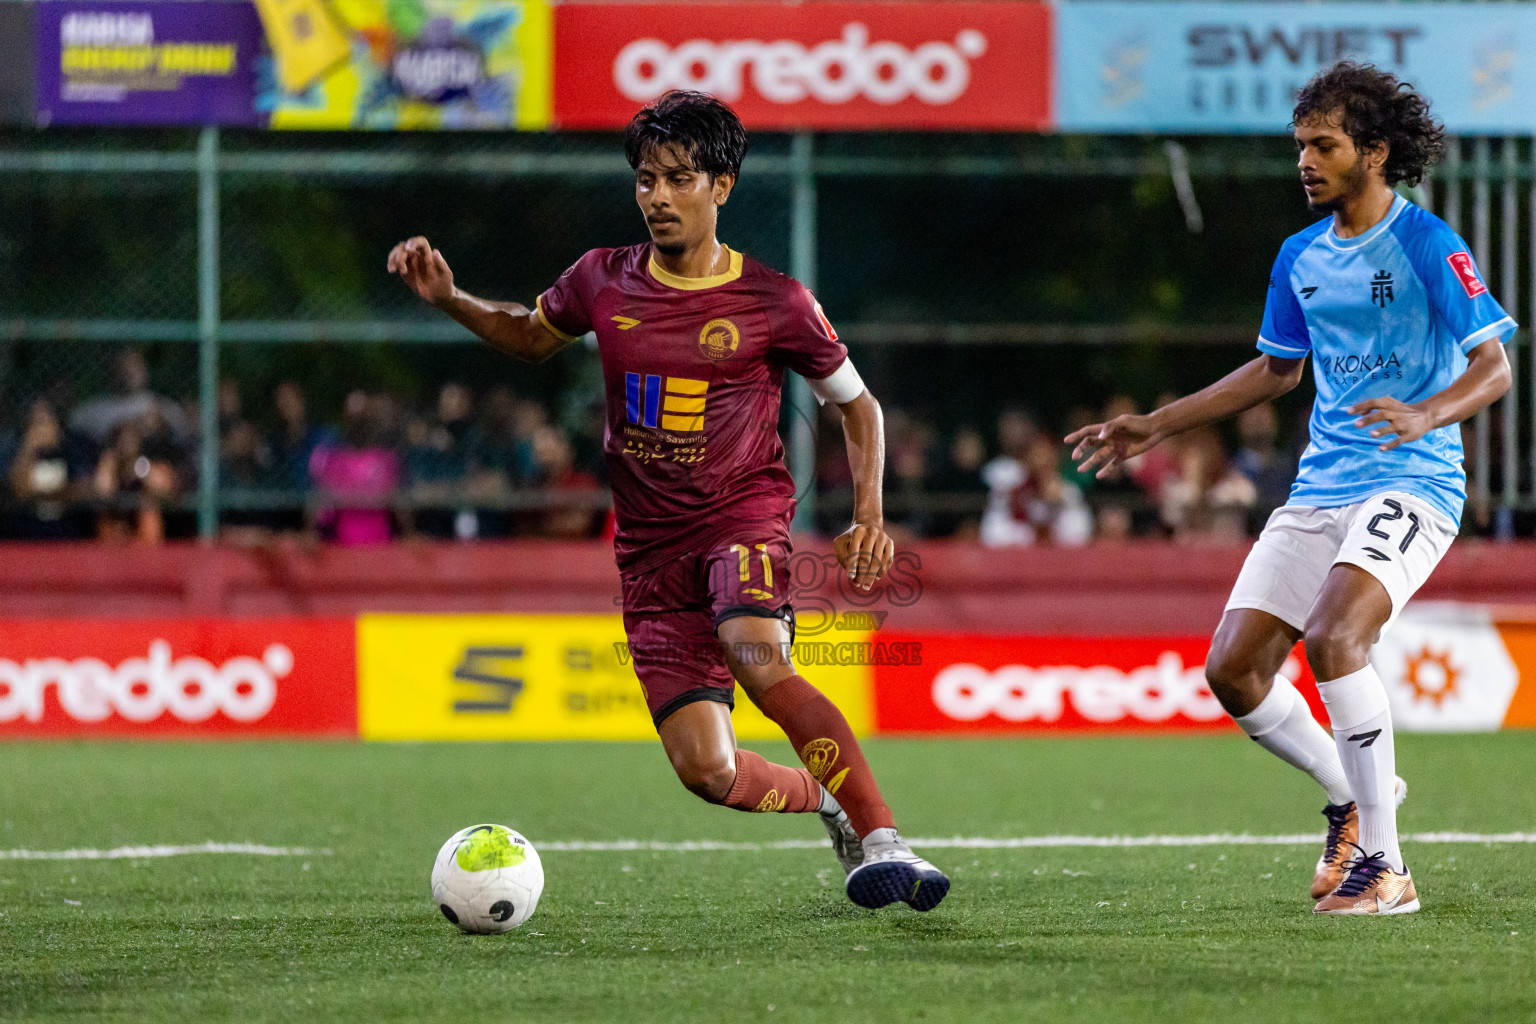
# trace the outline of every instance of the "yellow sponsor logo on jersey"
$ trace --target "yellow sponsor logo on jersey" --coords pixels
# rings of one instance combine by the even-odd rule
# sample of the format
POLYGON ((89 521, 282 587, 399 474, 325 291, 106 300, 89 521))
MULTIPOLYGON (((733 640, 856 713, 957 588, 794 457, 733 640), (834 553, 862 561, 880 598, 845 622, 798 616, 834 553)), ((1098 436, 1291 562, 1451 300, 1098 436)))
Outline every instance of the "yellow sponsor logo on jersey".
POLYGON ((691 432, 702 430, 708 387, 707 381, 673 377, 667 377, 665 383, 666 390, 662 402, 661 428, 665 430, 691 432))
POLYGON ((641 321, 639 320, 620 315, 615 315, 610 318, 612 322, 618 324, 618 330, 628 330, 640 325, 641 321))

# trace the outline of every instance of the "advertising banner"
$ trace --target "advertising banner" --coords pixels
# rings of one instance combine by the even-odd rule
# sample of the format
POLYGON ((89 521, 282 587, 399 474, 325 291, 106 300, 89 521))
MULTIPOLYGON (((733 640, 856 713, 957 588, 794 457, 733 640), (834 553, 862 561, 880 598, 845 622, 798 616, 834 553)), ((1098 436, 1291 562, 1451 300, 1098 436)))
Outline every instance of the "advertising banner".
POLYGON ((541 0, 413 0, 399 3, 380 0, 263 0, 274 55, 261 79, 255 105, 276 129, 542 129, 549 125, 552 9, 541 0), (292 31, 292 18, 307 14, 303 10, 285 17, 288 8, 306 5, 318 8, 301 21, 311 29, 303 36, 292 31), (346 56, 332 64, 329 47, 320 44, 339 32, 346 56))
POLYGON ((121 621, 13 621, 0 623, 0 737, 79 736, 204 737, 254 735, 356 735, 355 643, 352 619, 297 619, 121 621))
MULTIPOLYGON (((882 639, 921 651, 920 661, 874 665, 876 733, 1021 732, 1232 728, 1230 721, 1204 682, 1204 666, 1210 638, 1058 637, 972 637, 950 634, 881 634, 882 639)), ((1387 691, 1396 728, 1405 732, 1462 732, 1536 726, 1536 621, 1503 621, 1490 609, 1475 605, 1414 602, 1373 649, 1372 662, 1387 691)), ((1281 670, 1299 687, 1320 723, 1328 720, 1299 644, 1281 670)))
POLYGON ((1431 100, 1435 114, 1457 133, 1526 133, 1536 125, 1536 5, 1505 2, 1479 3, 1474 9, 1458 4, 1403 3, 1139 2, 1135 0, 1078 0, 1056 6, 1055 127, 1068 132, 1285 133, 1297 89, 1318 70, 1345 58, 1369 62, 1410 82, 1431 100))
POLYGON ((251 4, 211 0, 135 2, 131 0, 45 0, 36 6, 37 121, 40 125, 63 124, 255 125, 263 120, 252 106, 263 31, 251 4))
POLYGON ((564 3, 555 12, 555 121, 563 128, 621 128, 639 107, 671 89, 705 90, 731 103, 749 127, 827 129, 1043 129, 1050 121, 1050 6, 1029 2, 770 3, 750 2, 708 4, 564 3))
MULTIPOLYGON (((617 615, 420 615, 366 614, 358 619, 359 724, 362 737, 375 740, 654 739, 655 733, 640 684, 630 664, 621 618, 617 615)), ((857 733, 869 731, 868 669, 855 665, 817 665, 813 677, 817 686, 839 705, 857 733)), ((733 718, 737 736, 744 739, 777 739, 783 735, 738 689, 733 718)), ((839 642, 857 642, 861 637, 843 635, 839 642)))
POLYGON ((1495 731, 1507 725, 1536 726, 1536 625, 1496 622, 1490 609, 1473 605, 1425 602, 1408 605, 1400 619, 1373 649, 1372 662, 1387 689, 1395 727, 1404 731, 1495 731))
MULTIPOLYGON (((1203 668, 1210 638, 1028 637, 986 637, 951 634, 915 634, 884 638, 921 646, 921 664, 877 665, 874 670, 877 733, 919 733, 1077 731, 1184 729, 1228 729, 1234 726, 1206 685, 1203 668)), ((1300 680, 1305 671, 1303 659, 1293 656, 1286 666, 1286 673, 1300 680)))

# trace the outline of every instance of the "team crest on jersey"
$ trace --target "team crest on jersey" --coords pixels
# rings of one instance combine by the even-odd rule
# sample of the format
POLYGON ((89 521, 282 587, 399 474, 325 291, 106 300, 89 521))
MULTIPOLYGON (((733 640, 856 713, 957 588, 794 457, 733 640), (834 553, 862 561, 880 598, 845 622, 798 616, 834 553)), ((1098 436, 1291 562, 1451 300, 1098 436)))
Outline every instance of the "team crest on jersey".
POLYGON ((1371 282, 1371 301, 1383 309, 1394 300, 1393 279, 1391 273, 1384 269, 1378 270, 1371 282))
POLYGON ((712 320, 705 324, 700 333, 699 340, 700 347, 709 358, 717 360, 725 358, 735 353, 740 343, 740 332, 734 323, 727 319, 720 318, 712 320))

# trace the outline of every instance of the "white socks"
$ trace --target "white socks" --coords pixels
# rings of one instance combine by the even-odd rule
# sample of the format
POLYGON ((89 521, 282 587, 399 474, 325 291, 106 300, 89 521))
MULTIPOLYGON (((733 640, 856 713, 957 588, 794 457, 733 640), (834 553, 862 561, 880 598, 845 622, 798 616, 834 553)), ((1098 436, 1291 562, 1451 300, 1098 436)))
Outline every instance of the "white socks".
POLYGON ((821 790, 821 799, 817 809, 818 813, 822 815, 832 816, 841 812, 842 808, 833 795, 823 786, 821 790))
POLYGON ((1317 684, 1331 720, 1335 742, 1359 812, 1360 846, 1368 853, 1383 852, 1393 870, 1405 870, 1396 828, 1395 771, 1395 749, 1388 702, 1385 690, 1373 667, 1368 666, 1340 678, 1317 684))
POLYGON ((1238 725, 1258 744, 1284 761, 1308 774, 1324 789, 1330 804, 1346 804, 1354 798, 1333 737, 1313 717, 1305 699, 1286 678, 1277 676, 1269 693, 1259 705, 1247 715, 1235 719, 1238 725))

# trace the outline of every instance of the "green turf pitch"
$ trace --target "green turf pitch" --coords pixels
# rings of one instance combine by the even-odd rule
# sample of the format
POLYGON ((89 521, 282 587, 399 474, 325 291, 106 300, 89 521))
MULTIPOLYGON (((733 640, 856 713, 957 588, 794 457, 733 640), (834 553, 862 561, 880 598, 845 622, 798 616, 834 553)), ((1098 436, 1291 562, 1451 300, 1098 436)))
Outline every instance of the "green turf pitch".
MULTIPOLYGON (((1421 914, 1385 919, 1316 919, 1306 892, 1317 847, 933 850, 955 882, 949 900, 933 913, 861 911, 846 902, 829 849, 704 852, 544 852, 547 887, 535 918, 509 936, 463 937, 436 913, 427 888, 437 847, 460 826, 504 822, 540 842, 614 839, 767 841, 821 836, 815 818, 735 813, 701 804, 674 783, 658 747, 648 744, 384 745, 380 744, 0 744, 0 852, 229 841, 329 849, 299 858, 211 855, 85 862, 0 860, 0 1019, 269 1020, 785 1021, 1157 1021, 1230 1020, 1511 1021, 1536 1019, 1536 845, 1404 845, 1425 906, 1421 914)), ((903 830, 917 837, 1321 832, 1320 800, 1312 785, 1238 736, 1008 741, 877 741, 868 750, 903 830)), ((1536 831, 1536 732, 1399 739, 1399 767, 1410 783, 1404 830, 1536 831)))

